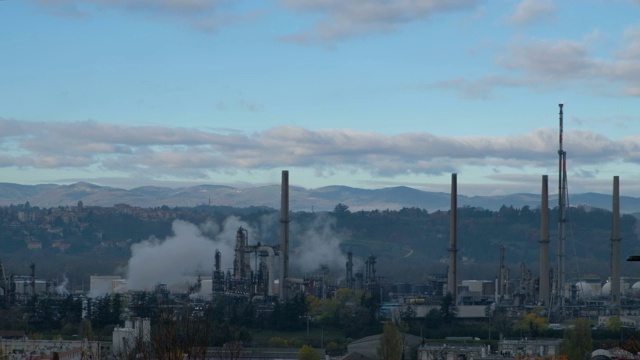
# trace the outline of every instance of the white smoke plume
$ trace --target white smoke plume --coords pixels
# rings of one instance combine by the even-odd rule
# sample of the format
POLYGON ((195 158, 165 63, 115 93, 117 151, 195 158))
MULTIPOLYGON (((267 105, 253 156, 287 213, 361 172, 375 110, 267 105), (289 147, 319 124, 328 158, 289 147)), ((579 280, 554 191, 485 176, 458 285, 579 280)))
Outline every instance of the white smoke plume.
POLYGON ((273 212, 261 216, 258 221, 259 221, 260 233, 263 238, 262 244, 269 245, 274 245, 279 244, 280 238, 280 213, 273 212))
POLYGON ((220 226, 214 221, 210 219, 204 223, 200 224, 199 227, 200 230, 203 235, 211 238, 215 238, 215 237, 220 231, 220 226))
POLYGON ((228 217, 221 226, 211 221, 198 226, 184 221, 175 220, 172 227, 173 235, 163 239, 151 238, 131 246, 132 255, 128 263, 127 272, 127 286, 129 290, 150 290, 156 285, 161 283, 169 286, 183 284, 185 276, 193 276, 199 274, 210 275, 214 265, 214 257, 216 248, 221 252, 223 270, 233 266, 233 261, 236 231, 241 226, 249 231, 250 236, 255 233, 248 224, 235 217, 228 217))
POLYGON ((341 239, 335 230, 336 219, 325 214, 318 214, 315 219, 311 222, 307 228, 301 228, 292 221, 291 232, 291 238, 295 239, 296 247, 292 249, 290 256, 290 266, 294 272, 298 271, 303 274, 318 271, 321 265, 326 265, 331 271, 340 271, 344 270, 347 259, 346 255, 340 247, 341 239))
MULTIPOLYGON (((165 284, 169 286, 184 286, 187 278, 192 278, 199 274, 205 277, 210 276, 214 263, 215 249, 222 253, 222 271, 233 268, 235 241, 238 228, 242 227, 248 231, 249 245, 254 245, 258 242, 273 245, 278 243, 279 237, 273 238, 274 233, 279 233, 279 216, 263 216, 254 227, 234 216, 228 218, 221 224, 211 221, 196 225, 183 221, 177 220, 172 225, 173 234, 164 239, 151 238, 131 246, 131 256, 126 270, 127 286, 128 290, 151 290, 156 284, 165 284)), ((325 214, 319 214, 309 223, 303 226, 292 221, 290 238, 293 244, 290 250, 290 264, 293 276, 302 276, 307 273, 319 271, 321 265, 327 265, 331 271, 340 272, 344 270, 347 259, 340 247, 341 238, 335 233, 335 219, 325 214)))
POLYGON ((59 285, 55 287, 55 290, 58 295, 64 296, 68 296, 70 293, 67 288, 69 282, 67 277, 65 276, 67 275, 63 275, 63 282, 59 285))

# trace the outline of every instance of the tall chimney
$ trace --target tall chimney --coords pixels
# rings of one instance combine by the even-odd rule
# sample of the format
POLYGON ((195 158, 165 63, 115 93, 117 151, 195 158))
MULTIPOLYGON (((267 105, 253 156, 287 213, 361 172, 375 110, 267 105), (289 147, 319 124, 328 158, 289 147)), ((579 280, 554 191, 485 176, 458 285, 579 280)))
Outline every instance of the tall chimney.
POLYGON ((287 169, 282 171, 281 192, 281 208, 280 231, 280 253, 281 267, 279 283, 280 287, 280 300, 284 302, 287 298, 286 286, 285 284, 286 280, 289 276, 289 256, 288 252, 289 244, 289 181, 287 169))
POLYGON ((35 297, 35 263, 32 262, 30 266, 31 272, 30 286, 31 288, 31 296, 34 297, 35 297))
POLYGON ((457 296, 457 220, 457 174, 453 172, 451 179, 451 202, 450 225, 450 245, 448 250, 449 252, 449 260, 448 277, 447 290, 456 300, 457 296))
POLYGON ((500 245, 500 254, 499 263, 500 267, 499 272, 499 286, 498 291, 499 299, 500 299, 505 296, 507 292, 506 288, 507 286, 506 273, 506 269, 504 261, 505 259, 505 249, 504 245, 500 245))
POLYGON ((612 212, 613 216, 612 221, 611 250, 612 248, 611 259, 611 297, 612 305, 617 313, 619 314, 620 306, 620 299, 621 295, 620 286, 620 219, 619 188, 619 177, 614 175, 613 182, 613 201, 612 212))
POLYGON ((549 216, 548 193, 548 175, 543 175, 542 178, 541 214, 541 225, 540 246, 539 293, 539 300, 542 305, 548 305, 550 297, 549 290, 549 240, 549 216))

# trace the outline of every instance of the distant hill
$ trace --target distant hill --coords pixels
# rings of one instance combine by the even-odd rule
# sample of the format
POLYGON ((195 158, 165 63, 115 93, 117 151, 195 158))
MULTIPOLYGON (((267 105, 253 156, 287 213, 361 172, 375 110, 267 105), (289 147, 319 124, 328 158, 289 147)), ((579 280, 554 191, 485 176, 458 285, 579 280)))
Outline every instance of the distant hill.
MULTIPOLYGON (((180 206, 217 205, 238 207, 263 206, 280 208, 280 186, 276 185, 247 188, 238 188, 216 185, 202 185, 180 188, 149 186, 138 187, 128 190, 80 182, 69 185, 24 185, 9 183, 0 183, 0 205, 23 204, 28 201, 32 206, 51 207, 74 205, 81 201, 88 206, 102 206, 109 207, 115 204, 127 204, 141 207, 180 206)), ((295 211, 332 211, 337 203, 343 203, 353 211, 366 210, 395 210, 407 207, 418 207, 429 211, 448 210, 450 206, 450 197, 448 193, 423 191, 403 186, 371 190, 344 186, 329 186, 313 189, 290 187, 290 210, 295 211)), ((495 211, 505 206, 538 208, 540 203, 540 194, 519 193, 499 196, 472 196, 458 195, 458 206, 477 207, 495 211)), ((611 210, 612 196, 607 194, 586 193, 570 195, 570 206, 582 205, 611 210)), ((640 198, 621 196, 620 204, 622 213, 640 213, 640 198)), ((554 207, 557 201, 554 195, 550 197, 550 206, 554 207)))

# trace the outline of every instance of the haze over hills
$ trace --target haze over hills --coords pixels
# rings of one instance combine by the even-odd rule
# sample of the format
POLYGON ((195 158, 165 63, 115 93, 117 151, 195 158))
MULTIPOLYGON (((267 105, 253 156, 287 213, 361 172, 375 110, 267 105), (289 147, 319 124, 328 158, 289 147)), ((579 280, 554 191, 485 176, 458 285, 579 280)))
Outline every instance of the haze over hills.
MULTIPOLYGON (((202 185, 179 188, 148 186, 139 187, 128 190, 80 182, 69 185, 23 185, 11 183, 0 183, 0 205, 22 204, 28 201, 32 206, 51 207, 74 205, 81 200, 85 206, 100 206, 109 207, 119 203, 142 207, 211 205, 240 207, 261 206, 280 208, 280 185, 274 185, 249 188, 239 188, 217 185, 202 185)), ((290 191, 290 210, 295 211, 331 211, 339 202, 347 205, 352 211, 365 210, 394 210, 406 207, 418 207, 429 211, 448 210, 450 206, 450 197, 448 193, 423 191, 403 186, 371 190, 344 186, 330 186, 312 189, 291 186, 290 191)), ((467 196, 458 194, 458 206, 479 207, 495 211, 504 205, 519 208, 526 206, 537 208, 540 203, 540 194, 519 193, 499 196, 467 196)), ((571 194, 570 206, 584 205, 611 210, 612 195, 595 193, 571 194)), ((640 213, 640 198, 621 196, 621 211, 625 213, 640 213)), ((549 202, 551 207, 555 206, 558 197, 551 195, 549 202)))

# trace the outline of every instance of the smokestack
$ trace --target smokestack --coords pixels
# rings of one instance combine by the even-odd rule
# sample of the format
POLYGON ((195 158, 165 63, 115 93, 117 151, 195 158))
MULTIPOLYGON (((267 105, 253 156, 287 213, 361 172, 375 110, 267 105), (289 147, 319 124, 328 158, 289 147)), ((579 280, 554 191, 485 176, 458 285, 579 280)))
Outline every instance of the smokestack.
POLYGON ((281 192, 281 208, 280 231, 280 253, 281 267, 279 283, 280 287, 280 300, 283 301, 287 299, 287 295, 285 282, 289 275, 289 256, 288 252, 289 244, 289 181, 287 169, 282 171, 281 192))
POLYGON ((612 221, 611 250, 612 248, 611 261, 611 297, 612 305, 619 314, 620 306, 620 298, 621 294, 620 287, 620 220, 619 189, 619 177, 614 175, 613 182, 613 201, 612 212, 613 216, 612 221))
POLYGON ((10 295, 9 297, 10 291, 10 284, 7 278, 2 261, 0 261, 0 287, 3 291, 4 295, 5 306, 8 306, 10 302, 9 303, 10 295))
POLYGON ((31 263, 30 267, 31 271, 31 277, 30 281, 31 293, 32 297, 35 297, 35 263, 31 263))
POLYGON ((542 179, 541 213, 541 225, 540 246, 539 293, 539 300, 542 305, 548 305, 549 303, 549 253, 549 216, 548 193, 548 176, 543 174, 542 179))
POLYGON ((448 277, 447 290, 456 300, 457 296, 457 174, 453 172, 451 179, 451 204, 450 227, 450 245, 448 250, 449 252, 449 260, 448 277))
POLYGON ((505 264, 505 246, 501 244, 500 249, 500 257, 499 262, 500 266, 499 273, 499 286, 498 293, 500 300, 509 296, 509 268, 505 264))

